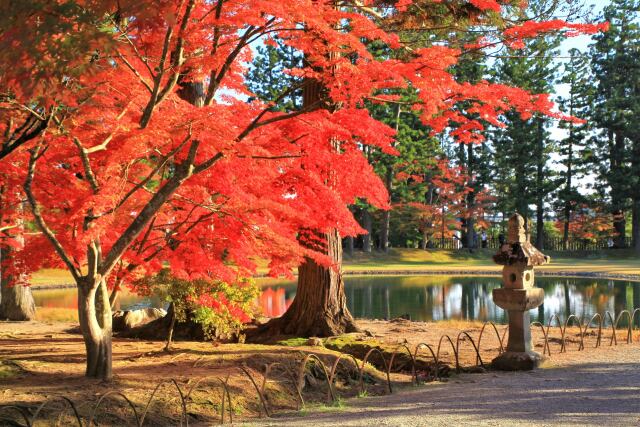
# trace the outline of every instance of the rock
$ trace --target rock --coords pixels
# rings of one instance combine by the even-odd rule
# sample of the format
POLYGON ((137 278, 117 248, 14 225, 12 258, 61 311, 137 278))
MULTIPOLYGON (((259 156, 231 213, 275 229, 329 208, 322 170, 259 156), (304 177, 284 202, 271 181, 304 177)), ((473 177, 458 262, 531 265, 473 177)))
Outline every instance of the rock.
POLYGON ((369 330, 364 330, 364 335, 368 337, 374 337, 375 335, 369 330))
POLYGON ((113 315, 113 320, 112 327, 114 332, 125 332, 137 327, 147 324, 155 320, 166 316, 166 311, 162 309, 152 308, 144 308, 146 309, 120 311, 116 311, 113 315))
POLYGON ((317 337, 312 337, 308 339, 307 344, 309 346, 316 346, 323 347, 324 345, 322 339, 321 339, 317 337))

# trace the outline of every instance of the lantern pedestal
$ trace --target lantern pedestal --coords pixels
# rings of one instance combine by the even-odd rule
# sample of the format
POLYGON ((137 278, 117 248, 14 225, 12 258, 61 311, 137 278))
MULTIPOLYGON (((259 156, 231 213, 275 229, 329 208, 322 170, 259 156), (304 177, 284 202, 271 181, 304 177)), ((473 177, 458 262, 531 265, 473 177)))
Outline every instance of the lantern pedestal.
POLYGON ((494 257, 495 262, 504 266, 503 271, 503 288, 493 289, 493 299, 495 304, 508 312, 509 324, 509 336, 506 351, 492 361, 493 369, 512 371, 525 370, 531 370, 537 367, 544 357, 533 350, 531 336, 530 317, 529 310, 540 306, 544 301, 544 289, 534 288, 534 266, 541 265, 549 262, 549 258, 544 255, 531 245, 525 232, 523 218, 516 214, 509 221, 509 240, 494 257))

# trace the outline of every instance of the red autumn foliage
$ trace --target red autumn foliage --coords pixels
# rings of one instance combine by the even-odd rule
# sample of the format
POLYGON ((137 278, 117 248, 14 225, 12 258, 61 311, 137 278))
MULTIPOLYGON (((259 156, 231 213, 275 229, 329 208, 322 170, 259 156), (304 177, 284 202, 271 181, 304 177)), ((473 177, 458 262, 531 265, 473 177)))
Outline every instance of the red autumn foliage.
MULTIPOLYGON (((612 215, 603 211, 602 209, 597 207, 591 208, 586 205, 581 205, 572 211, 569 227, 569 234, 571 239, 585 239, 592 240, 600 238, 608 238, 616 235, 615 230, 612 224, 612 215)), ((555 227, 561 232, 564 227, 564 222, 559 220, 555 223, 555 227)))
MULTIPOLYGON (((384 32, 378 20, 356 8, 336 9, 331 1, 289 0, 168 1, 160 0, 77 1, 70 9, 65 2, 42 0, 5 10, 14 23, 0 36, 0 92, 6 93, 1 132, 9 135, 31 115, 50 121, 47 131, 1 160, 0 184, 14 197, 25 183, 38 233, 29 234, 20 256, 25 269, 66 266, 79 282, 86 275, 108 281, 155 272, 168 264, 176 277, 217 279, 230 282, 255 272, 257 258, 268 259, 271 275, 287 274, 307 256, 326 263, 324 255, 299 244, 300 229, 326 230, 336 228, 345 236, 362 232, 346 206, 360 197, 381 208, 388 205, 386 190, 362 154, 361 145, 372 145, 392 153, 393 129, 371 118, 363 102, 383 89, 413 87, 417 94, 416 109, 436 133, 452 126, 452 135, 466 143, 480 140, 482 124, 452 110, 462 100, 486 122, 498 124, 503 113, 513 108, 525 117, 538 113, 555 116, 549 97, 483 81, 477 84, 458 83, 450 72, 461 51, 440 45, 417 49, 399 59, 376 60, 367 49, 366 41, 379 40, 393 49, 403 49, 396 35, 384 32), (319 81, 326 90, 326 104, 340 104, 340 109, 311 108, 289 113, 272 112, 266 103, 245 100, 244 74, 252 57, 250 43, 277 35, 306 58, 305 66, 288 72, 319 81), (197 106, 184 100, 196 89, 203 92, 197 106)), ((590 32, 594 27, 552 22, 538 26, 529 23, 504 32, 509 41, 555 29, 590 32)), ((456 204, 451 179, 443 177, 439 183, 442 199, 456 204)), ((470 2, 481 11, 499 12, 497 1, 474 0, 470 2)), ((397 11, 407 10, 412 1, 399 1, 397 11)), ((10 204, 2 204, 4 218, 10 204)))

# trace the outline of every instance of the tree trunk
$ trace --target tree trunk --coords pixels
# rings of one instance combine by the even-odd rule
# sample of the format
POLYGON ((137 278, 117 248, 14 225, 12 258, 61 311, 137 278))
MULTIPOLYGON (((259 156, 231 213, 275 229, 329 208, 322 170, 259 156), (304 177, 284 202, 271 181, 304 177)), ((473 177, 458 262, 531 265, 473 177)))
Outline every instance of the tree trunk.
POLYGON ((468 216, 465 221, 466 241, 466 245, 468 249, 476 248, 477 244, 477 241, 475 229, 475 218, 472 216, 476 213, 474 211, 476 200, 476 194, 478 189, 474 177, 475 158, 473 149, 474 144, 466 144, 467 152, 467 158, 466 171, 472 181, 468 184, 473 190, 466 195, 466 201, 468 216))
POLYGON ((346 245, 349 256, 353 256, 354 254, 354 240, 355 240, 353 236, 349 236, 347 237, 346 238, 346 245))
POLYGON ((538 118, 538 130, 537 155, 536 194, 536 241, 535 246, 540 250, 544 249, 544 179, 544 167, 545 163, 544 154, 544 141, 543 128, 544 124, 542 119, 538 118))
POLYGON ((119 306, 118 302, 120 293, 120 286, 117 282, 116 285, 112 291, 109 298, 109 304, 112 311, 116 310, 117 306, 119 306))
POLYGON ((366 209, 363 209, 362 214, 363 227, 367 232, 367 234, 363 235, 363 251, 369 254, 372 250, 372 242, 371 238, 372 234, 372 220, 370 212, 366 209))
POLYGON ((632 214, 632 242, 635 252, 640 253, 640 198, 636 197, 633 201, 632 214))
MULTIPOLYGON (((380 249, 386 253, 389 251, 390 219, 391 213, 391 209, 390 209, 383 212, 383 216, 382 221, 380 235, 380 249)), ((389 164, 386 171, 385 176, 385 186, 389 195, 391 201, 392 184, 393 176, 393 165, 389 164)), ((396 132, 398 132, 400 109, 400 105, 398 105, 397 115, 396 120, 396 132)))
POLYGON ((274 319, 256 330, 248 332, 247 338, 251 341, 262 341, 274 336, 319 337, 328 337, 358 331, 352 316, 347 307, 341 266, 342 258, 341 240, 337 231, 333 230, 325 235, 327 240, 327 252, 332 260, 332 266, 326 267, 318 264, 313 260, 308 258, 298 269, 299 274, 297 291, 293 303, 282 317, 274 319))
MULTIPOLYGON (((347 332, 358 331, 354 321, 347 307, 342 274, 342 243, 339 233, 335 228, 325 233, 326 248, 324 252, 331 260, 331 266, 323 266, 308 257, 298 268, 298 283, 296 295, 291 305, 282 317, 273 319, 262 327, 254 330, 255 334, 247 333, 247 338, 280 335, 292 335, 300 337, 318 336, 322 337, 338 335, 347 332)), ((323 101, 324 107, 333 111, 337 106, 324 103, 323 99, 324 86, 318 80, 309 79, 303 90, 303 107, 314 105, 323 101)), ((371 216, 365 208, 364 215, 368 234, 365 238, 365 250, 371 251, 371 216)), ((335 174, 328 165, 329 178, 326 183, 331 187, 335 178, 335 174)), ((331 140, 332 145, 339 151, 339 141, 331 140)), ((330 53, 329 56, 339 55, 339 53, 330 53)))
POLYGON ((80 326, 85 344, 87 357, 86 372, 86 377, 108 380, 112 379, 112 316, 109 301, 109 295, 104 280, 99 278, 95 280, 85 277, 78 284, 78 309, 80 326))
MULTIPOLYGON (((617 235, 615 239, 615 248, 626 248, 626 227, 625 202, 627 195, 625 189, 626 181, 624 182, 618 177, 609 181, 611 188, 611 201, 613 217, 613 225, 617 235)), ((624 166, 625 151, 624 136, 619 132, 610 132, 609 136, 611 149, 610 160, 612 170, 622 170, 624 166)))
POLYGON ((613 222, 614 230, 616 234, 615 241, 615 248, 626 248, 626 222, 625 211, 618 209, 613 211, 613 222))
MULTIPOLYGON (((380 235, 380 250, 386 253, 389 251, 390 219, 391 213, 391 209, 390 209, 383 212, 382 222, 381 226, 380 235)), ((390 198, 391 196, 391 190, 393 174, 392 166, 389 165, 386 172, 385 177, 385 186, 390 198)))
POLYGON ((11 263, 12 251, 10 248, 5 248, 0 251, 0 319, 4 319, 14 321, 27 321, 35 318, 35 304, 31 290, 28 286, 24 286, 15 283, 14 276, 7 274, 3 274, 1 265, 11 263))
POLYGON ((383 212, 380 236, 380 250, 386 253, 389 251, 389 231, 391 210, 387 210, 383 212))
POLYGON ((466 247, 470 249, 476 248, 475 227, 475 223, 474 219, 470 216, 471 217, 466 218, 465 226, 466 232, 466 247))
POLYGON ((429 236, 425 226, 425 229, 422 234, 421 248, 422 250, 426 250, 427 248, 428 240, 429 236))

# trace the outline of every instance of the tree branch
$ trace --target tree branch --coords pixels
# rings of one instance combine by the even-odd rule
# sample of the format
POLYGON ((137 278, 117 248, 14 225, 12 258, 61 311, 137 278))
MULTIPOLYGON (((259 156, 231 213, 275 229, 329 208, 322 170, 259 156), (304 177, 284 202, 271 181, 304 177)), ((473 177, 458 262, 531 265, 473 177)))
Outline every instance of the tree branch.
POLYGON ((77 284, 82 276, 80 269, 73 263, 63 247, 47 224, 43 217, 38 204, 32 191, 32 185, 35 174, 37 160, 43 155, 47 148, 42 149, 40 144, 29 151, 30 155, 27 174, 23 187, 32 211, 36 223, 38 227, 53 246, 55 250, 67 267, 77 284))
POLYGON ((91 167, 90 162, 87 151, 81 144, 78 138, 74 137, 73 140, 74 144, 78 147, 79 153, 87 179, 95 195, 99 190, 99 185, 91 167))
POLYGON ((174 175, 162 185, 162 186, 152 197, 142 209, 133 221, 115 242, 97 272, 103 276, 108 275, 126 250, 169 199, 188 177, 192 175, 194 170, 193 163, 196 156, 199 144, 198 141, 192 141, 187 157, 184 162, 177 167, 174 175))

